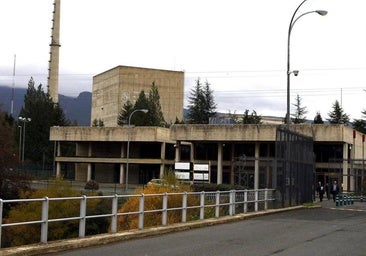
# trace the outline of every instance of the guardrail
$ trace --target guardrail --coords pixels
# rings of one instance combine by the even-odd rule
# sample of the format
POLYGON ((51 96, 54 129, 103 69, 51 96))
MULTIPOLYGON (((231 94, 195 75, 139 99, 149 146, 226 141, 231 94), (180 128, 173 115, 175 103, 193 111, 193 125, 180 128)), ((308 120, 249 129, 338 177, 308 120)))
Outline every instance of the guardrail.
POLYGON ((115 234, 118 230, 117 223, 118 217, 129 215, 138 215, 138 229, 144 229, 144 218, 147 213, 157 213, 161 214, 161 225, 164 226, 168 225, 168 211, 181 211, 181 223, 187 222, 187 211, 190 209, 199 209, 199 220, 205 219, 205 210, 208 208, 215 209, 214 217, 218 219, 223 212, 227 215, 233 216, 239 211, 245 213, 249 211, 249 205, 252 211, 268 210, 268 203, 275 200, 274 189, 261 189, 259 190, 240 190, 207 192, 192 192, 174 193, 152 194, 122 195, 96 196, 87 196, 85 195, 78 197, 52 198, 24 199, 4 200, 0 199, 0 246, 1 244, 2 230, 6 227, 25 225, 41 224, 40 243, 47 243, 49 229, 47 224, 55 222, 78 220, 79 224, 79 238, 85 237, 86 223, 87 219, 98 218, 111 218, 110 225, 110 232, 115 234), (41 217, 39 220, 11 223, 2 223, 4 204, 10 204, 29 203, 32 202, 40 202, 40 209, 34 209, 34 211, 41 210, 41 217), (49 204, 54 201, 56 202, 62 200, 79 200, 79 204, 80 212, 79 216, 49 219, 49 204), (95 215, 87 215, 86 212, 88 199, 107 199, 111 200, 111 208, 110 213, 95 215), (126 199, 138 196, 139 200, 139 205, 137 211, 133 212, 118 212, 119 199, 126 199), (145 201, 150 197, 161 197, 162 201, 162 205, 160 209, 145 209, 145 201), (169 198, 177 195, 181 197, 181 207, 169 208, 169 198), (197 205, 188 205, 188 198, 194 196, 197 200, 197 205), (226 207, 226 211, 220 211, 221 207, 226 207))

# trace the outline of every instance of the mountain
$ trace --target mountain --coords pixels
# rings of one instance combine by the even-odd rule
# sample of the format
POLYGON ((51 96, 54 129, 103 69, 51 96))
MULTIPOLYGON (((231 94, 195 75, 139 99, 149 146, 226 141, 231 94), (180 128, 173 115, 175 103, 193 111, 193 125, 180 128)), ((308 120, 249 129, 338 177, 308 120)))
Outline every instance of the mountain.
MULTIPOLYGON (((65 114, 67 119, 68 119, 72 122, 76 121, 79 126, 90 126, 91 110, 91 106, 92 92, 82 92, 76 97, 72 97, 59 94, 59 103, 65 114)), ((6 112, 11 113, 11 109, 12 95, 13 91, 11 87, 4 86, 0 86, 0 104, 1 110, 6 112)), ((13 114, 14 118, 17 118, 24 103, 24 96, 27 90, 26 88, 15 88, 14 90, 13 105, 13 114)))

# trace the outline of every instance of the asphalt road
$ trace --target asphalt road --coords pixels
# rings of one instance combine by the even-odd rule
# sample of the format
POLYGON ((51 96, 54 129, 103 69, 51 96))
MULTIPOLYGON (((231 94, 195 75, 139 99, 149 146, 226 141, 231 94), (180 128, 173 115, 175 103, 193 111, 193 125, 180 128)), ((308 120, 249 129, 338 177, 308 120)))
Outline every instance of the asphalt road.
POLYGON ((366 255, 366 203, 358 203, 357 206, 337 207, 330 200, 322 203, 322 208, 296 210, 262 216, 242 221, 212 226, 169 234, 119 242, 117 243, 58 253, 52 255, 75 256, 86 255, 90 256, 97 255, 159 256, 200 255, 227 255, 238 256, 248 255, 252 256, 261 255, 295 256, 302 255, 306 256, 329 255, 366 255))

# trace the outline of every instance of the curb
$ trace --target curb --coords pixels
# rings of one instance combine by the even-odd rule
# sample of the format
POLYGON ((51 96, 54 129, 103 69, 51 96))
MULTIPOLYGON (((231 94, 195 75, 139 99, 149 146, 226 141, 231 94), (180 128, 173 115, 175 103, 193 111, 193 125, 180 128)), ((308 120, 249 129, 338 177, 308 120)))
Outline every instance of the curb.
POLYGON ((176 232, 209 226, 239 221, 255 217, 267 215, 287 211, 303 209, 309 208, 310 207, 298 206, 290 207, 278 209, 272 209, 264 211, 255 212, 238 214, 234 216, 227 216, 216 219, 214 218, 189 222, 190 223, 179 223, 161 227, 149 228, 141 230, 135 230, 123 232, 95 235, 88 237, 54 241, 49 242, 46 244, 35 244, 22 246, 15 248, 14 247, 8 248, 0 249, 0 255, 4 256, 17 255, 27 256, 36 255, 42 255, 64 251, 101 245, 133 239, 141 238, 176 232))

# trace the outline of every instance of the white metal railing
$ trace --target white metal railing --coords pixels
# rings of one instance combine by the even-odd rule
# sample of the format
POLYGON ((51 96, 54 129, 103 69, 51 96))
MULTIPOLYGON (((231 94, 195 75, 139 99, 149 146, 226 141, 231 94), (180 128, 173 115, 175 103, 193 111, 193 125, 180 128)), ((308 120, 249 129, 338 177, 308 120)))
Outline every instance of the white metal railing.
POLYGON ((227 207, 226 215, 234 216, 239 209, 243 213, 248 212, 248 205, 253 204, 253 211, 267 210, 269 202, 275 200, 273 189, 260 189, 258 190, 240 190, 207 192, 188 192, 174 193, 152 194, 121 195, 97 196, 88 196, 57 198, 49 198, 47 197, 35 199, 24 199, 4 200, 0 199, 0 246, 3 227, 37 224, 41 225, 40 243, 47 243, 48 239, 48 224, 54 222, 77 220, 79 221, 79 237, 85 237, 86 225, 86 220, 94 218, 111 218, 110 227, 110 233, 117 233, 117 220, 119 216, 134 215, 138 215, 138 229, 144 229, 144 218, 146 213, 159 213, 163 216, 161 222, 163 226, 168 225, 168 211, 181 211, 181 223, 187 222, 187 211, 190 209, 199 209, 199 219, 205 219, 205 209, 210 208, 215 208, 215 218, 220 218, 220 207, 227 207), (11 223, 2 223, 4 205, 7 204, 28 203, 26 202, 41 202, 41 219, 37 220, 11 223), (80 212, 79 216, 68 217, 53 219, 49 219, 49 203, 52 201, 60 201, 63 200, 79 200, 80 212), (111 199, 112 203, 110 213, 95 215, 86 215, 87 203, 87 199, 111 199), (118 212, 118 200, 131 198, 132 197, 139 197, 139 209, 134 212, 118 212), (162 207, 159 209, 145 209, 145 199, 153 196, 162 197, 162 207), (180 195, 182 199, 181 207, 171 208, 168 207, 169 197, 173 195, 180 195), (197 205, 188 205, 188 196, 196 197, 199 202, 197 205))

